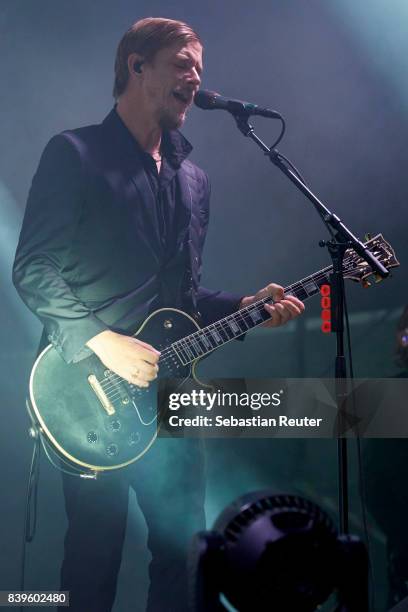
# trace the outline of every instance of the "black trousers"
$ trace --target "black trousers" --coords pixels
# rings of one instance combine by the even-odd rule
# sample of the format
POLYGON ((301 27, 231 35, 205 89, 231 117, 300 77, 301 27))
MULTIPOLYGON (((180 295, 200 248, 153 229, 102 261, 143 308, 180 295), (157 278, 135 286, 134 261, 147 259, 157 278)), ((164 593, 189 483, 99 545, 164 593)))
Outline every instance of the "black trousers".
POLYGON ((187 608, 187 577, 186 554, 190 540, 194 533, 205 528, 204 504, 205 484, 203 447, 201 441, 182 439, 158 439, 145 455, 134 464, 124 469, 102 474, 96 481, 82 479, 63 474, 63 483, 68 524, 65 540, 65 553, 61 573, 61 590, 70 591, 70 612, 109 612, 113 605, 124 540, 127 516, 129 487, 133 487, 148 527, 148 545, 152 558, 149 569, 150 583, 147 608, 147 612, 184 612, 187 608))

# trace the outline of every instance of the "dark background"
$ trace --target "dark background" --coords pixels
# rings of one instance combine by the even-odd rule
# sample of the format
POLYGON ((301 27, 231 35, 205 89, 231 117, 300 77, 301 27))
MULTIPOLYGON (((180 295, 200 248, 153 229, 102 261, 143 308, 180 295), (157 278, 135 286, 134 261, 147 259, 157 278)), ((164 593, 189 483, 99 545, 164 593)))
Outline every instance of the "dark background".
MULTIPOLYGON (((393 278, 367 291, 347 282, 356 375, 361 376, 391 375, 397 370, 393 363, 394 329, 406 297, 407 231, 407 181, 408 41, 404 32, 408 11, 404 1, 371 0, 275 0, 207 2, 176 1, 2 0, 0 7, 0 122, 1 144, 0 174, 1 390, 1 480, 2 488, 0 570, 2 590, 17 588, 25 489, 31 450, 24 407, 24 395, 40 332, 39 324, 20 302, 9 277, 28 189, 43 148, 53 133, 101 121, 112 106, 113 61, 118 41, 130 23, 144 16, 162 16, 185 20, 198 30, 205 44, 203 87, 280 110, 287 120, 287 134, 279 147, 300 169, 318 196, 358 234, 382 232, 394 247, 401 264, 393 278)), ((212 183, 212 218, 206 247, 204 285, 249 294, 273 280, 286 285, 327 265, 327 254, 317 244, 327 233, 311 206, 238 130, 225 112, 205 113, 193 108, 183 130, 194 146, 192 158, 209 173, 212 183)), ((227 502, 246 491, 269 486, 304 493, 336 515, 335 443, 330 441, 261 441, 254 442, 212 441, 209 452, 207 509, 209 525, 227 502)), ((334 339, 320 332, 320 306, 317 298, 308 302, 304 318, 272 333, 258 329, 242 343, 231 343, 205 364, 204 371, 213 376, 330 376, 334 339)), ((43 459, 40 488, 38 534, 28 552, 27 589, 57 589, 65 520, 59 476, 43 459)), ((147 576, 144 523, 132 498, 127 542, 115 612, 143 609, 147 576)), ((372 539, 378 611, 384 599, 384 536, 373 524, 372 539)), ((352 529, 359 530, 361 512, 356 493, 356 466, 352 447, 352 529)), ((253 122, 262 138, 272 143, 279 124, 259 118, 253 122)))

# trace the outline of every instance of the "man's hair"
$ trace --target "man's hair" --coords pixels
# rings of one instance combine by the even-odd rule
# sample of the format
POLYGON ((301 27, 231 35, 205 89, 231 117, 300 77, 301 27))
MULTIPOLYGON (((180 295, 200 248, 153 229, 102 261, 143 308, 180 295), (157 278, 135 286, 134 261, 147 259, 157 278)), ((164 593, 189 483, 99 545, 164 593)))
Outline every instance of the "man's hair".
POLYGON ((188 25, 183 22, 169 19, 149 17, 135 22, 126 32, 119 43, 116 55, 115 64, 115 78, 114 82, 113 95, 116 99, 125 91, 129 77, 129 72, 127 63, 129 55, 136 53, 142 56, 144 60, 148 62, 153 60, 157 52, 166 47, 171 46, 177 42, 182 43, 196 42, 202 44, 200 39, 196 32, 188 25))

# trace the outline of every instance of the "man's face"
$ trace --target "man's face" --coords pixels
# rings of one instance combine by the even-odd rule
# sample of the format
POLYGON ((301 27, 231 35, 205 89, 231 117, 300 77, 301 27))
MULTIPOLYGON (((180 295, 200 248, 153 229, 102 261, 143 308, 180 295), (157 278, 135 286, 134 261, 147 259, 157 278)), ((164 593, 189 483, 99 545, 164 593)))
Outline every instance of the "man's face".
POLYGON ((152 62, 146 62, 143 66, 143 88, 147 104, 151 109, 155 118, 162 129, 174 129, 180 127, 185 120, 187 109, 191 106, 195 94, 199 87, 201 80, 200 76, 202 71, 202 48, 200 44, 192 42, 185 44, 179 44, 162 49, 155 56, 152 62))

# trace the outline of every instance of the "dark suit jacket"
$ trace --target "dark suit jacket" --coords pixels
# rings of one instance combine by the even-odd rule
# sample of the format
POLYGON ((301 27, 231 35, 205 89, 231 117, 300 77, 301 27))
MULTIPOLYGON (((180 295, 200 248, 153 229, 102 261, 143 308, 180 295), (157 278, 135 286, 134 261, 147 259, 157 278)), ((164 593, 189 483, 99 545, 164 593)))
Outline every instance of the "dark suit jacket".
MULTIPOLYGON (((91 353, 84 343, 108 327, 125 333, 132 331, 122 321, 134 320, 134 329, 144 319, 152 305, 160 299, 162 282, 171 279, 173 262, 164 262, 157 215, 157 206, 134 139, 114 109, 101 124, 64 132, 51 139, 44 151, 31 187, 13 270, 13 281, 22 299, 44 324, 46 340, 52 343, 67 362, 77 361, 91 353)), ((201 255, 207 229, 209 209, 209 186, 206 174, 188 160, 184 160, 177 172, 182 204, 182 228, 178 237, 177 257, 183 257, 185 272, 181 289, 181 303, 200 311, 205 324, 230 314, 238 307, 239 296, 200 288, 201 255)), ((181 145, 188 146, 187 141, 177 132, 181 145)))

